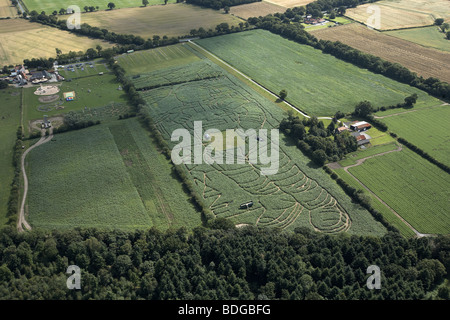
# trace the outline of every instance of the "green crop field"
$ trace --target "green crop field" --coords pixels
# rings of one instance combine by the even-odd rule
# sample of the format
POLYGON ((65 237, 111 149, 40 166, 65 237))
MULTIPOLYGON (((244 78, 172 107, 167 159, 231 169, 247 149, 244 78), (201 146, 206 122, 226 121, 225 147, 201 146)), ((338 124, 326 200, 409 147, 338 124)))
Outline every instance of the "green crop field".
MULTIPOLYGON (((260 169, 266 165, 256 164, 182 164, 185 171, 194 182, 195 188, 216 216, 230 219, 236 224, 248 224, 262 226, 269 226, 291 230, 298 226, 309 226, 320 232, 333 233, 346 231, 357 234, 383 234, 384 228, 371 217, 369 213, 353 203, 326 174, 319 170, 294 146, 280 136, 279 172, 273 175, 261 175, 260 169), (240 204, 251 200, 255 203, 253 207, 244 210, 239 208, 240 204)), ((286 115, 283 110, 270 101, 265 99, 223 70, 213 78, 202 80, 197 80, 198 61, 185 66, 185 70, 181 77, 185 83, 142 91, 142 95, 147 102, 149 111, 157 126, 172 148, 176 143, 170 141, 172 131, 182 128, 192 129, 194 121, 202 121, 205 130, 213 128, 223 132, 227 129, 267 129, 276 128, 280 120, 286 115)), ((203 60, 204 65, 218 71, 208 60, 203 60)), ((233 144, 228 144, 225 154, 234 150, 233 144)), ((156 79, 163 72, 159 70, 155 71, 156 79)), ((140 86, 144 86, 139 78, 136 78, 140 86)), ((270 130, 266 141, 271 141, 270 130)), ((163 76, 160 81, 168 81, 163 76)), ((152 79, 150 72, 147 79, 152 79)), ((174 68, 171 72, 179 69, 174 68)))
POLYGON ((357 103, 362 100, 368 100, 377 106, 386 106, 402 102, 405 97, 413 93, 417 93, 421 102, 432 104, 437 104, 438 100, 415 88, 397 82, 385 77, 354 66, 306 45, 302 45, 288 40, 264 30, 254 30, 199 40, 194 41, 235 67, 275 93, 285 88, 288 93, 287 100, 307 113, 322 116, 331 116, 338 110, 346 112, 352 111, 357 103))
POLYGON ((395 115, 382 119, 388 126, 390 130, 423 150, 432 156, 437 160, 445 164, 450 166, 450 134, 447 126, 443 125, 450 117, 450 106, 446 105, 429 109, 422 109, 411 112, 395 115))
POLYGON ((16 132, 20 124, 20 106, 21 100, 20 89, 7 88, 7 89, 0 90, 0 99, 1 103, 0 112, 0 174, 0 226, 2 226, 6 221, 7 204, 10 193, 10 187, 14 174, 14 168, 12 164, 13 152, 13 148, 15 144, 16 136, 16 132))
MULTIPOLYGON (((110 1, 92 0, 74 0, 76 1, 68 0, 22 0, 25 4, 29 11, 35 10, 40 13, 41 11, 45 11, 47 14, 51 14, 55 10, 59 11, 62 8, 67 9, 69 6, 74 5, 78 6, 83 13, 84 11, 84 6, 99 6, 99 10, 104 10, 108 9, 107 5, 110 1)), ((142 6, 142 0, 117 0, 112 2, 116 5, 115 9, 125 8, 132 7, 137 7, 142 6)), ((148 0, 150 5, 160 5, 164 4, 164 0, 148 0)), ((175 2, 175 0, 169 0, 169 3, 175 2)))
POLYGON ((170 163, 155 148, 149 135, 140 125, 136 119, 109 122, 86 129, 54 135, 53 140, 33 150, 27 159, 30 185, 27 206, 28 220, 34 228, 60 228, 87 227, 127 229, 156 227, 162 229, 185 226, 191 228, 201 224, 200 216, 189 202, 178 181, 171 177, 170 163))
POLYGON ((199 56, 186 44, 177 44, 174 45, 126 54, 117 57, 116 59, 127 71, 127 75, 141 74, 176 66, 187 64, 187 63, 200 60, 199 56))
POLYGON ((333 170, 338 176, 348 184, 358 190, 362 190, 365 195, 370 198, 370 205, 376 210, 381 213, 386 220, 393 226, 398 229, 401 234, 406 237, 414 237, 415 235, 414 231, 412 230, 400 219, 386 206, 377 199, 369 192, 365 189, 349 174, 342 168, 333 170))
POLYGON ((437 167, 406 148, 400 152, 395 152, 367 160, 360 166, 349 168, 349 172, 356 176, 360 181, 385 202, 417 230, 422 233, 441 234, 450 234, 450 214, 449 210, 450 188, 450 182, 449 175, 437 167))
POLYGON ((426 47, 437 49, 450 52, 450 41, 446 39, 445 34, 439 30, 437 26, 432 26, 428 27, 400 30, 390 31, 386 32, 386 34, 409 41, 419 44, 426 47))
POLYGON ((397 143, 396 143, 391 142, 386 144, 374 146, 367 149, 361 150, 360 150, 347 154, 345 159, 344 159, 338 162, 342 166, 347 166, 351 165, 356 164, 356 160, 357 160, 372 156, 382 153, 392 151, 397 149, 398 147, 397 143))

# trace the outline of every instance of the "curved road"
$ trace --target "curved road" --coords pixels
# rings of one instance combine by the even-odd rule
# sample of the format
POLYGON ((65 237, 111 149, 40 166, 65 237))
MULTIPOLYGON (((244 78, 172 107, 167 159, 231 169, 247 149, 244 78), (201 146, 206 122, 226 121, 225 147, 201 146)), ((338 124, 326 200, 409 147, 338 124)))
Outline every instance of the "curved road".
POLYGON ((25 169, 25 159, 27 154, 36 147, 48 142, 53 138, 53 131, 51 127, 49 136, 45 137, 45 130, 42 130, 42 136, 38 142, 29 148, 22 154, 21 163, 21 169, 23 173, 24 184, 24 188, 22 201, 19 213, 17 225, 17 229, 20 233, 24 231, 23 226, 28 230, 31 230, 31 226, 27 222, 25 219, 25 215, 24 210, 28 189, 28 181, 25 169))

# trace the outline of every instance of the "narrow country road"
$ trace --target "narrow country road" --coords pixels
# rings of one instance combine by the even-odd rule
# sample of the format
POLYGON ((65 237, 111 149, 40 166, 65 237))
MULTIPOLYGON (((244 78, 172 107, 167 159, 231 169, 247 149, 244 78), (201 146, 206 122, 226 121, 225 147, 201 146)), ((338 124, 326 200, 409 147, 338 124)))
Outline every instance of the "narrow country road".
POLYGON ((25 205, 28 189, 28 181, 25 169, 25 159, 27 154, 36 147, 37 147, 49 141, 53 138, 53 130, 51 127, 49 136, 45 137, 45 130, 42 130, 42 136, 38 142, 29 148, 22 154, 21 163, 21 169, 23 174, 24 184, 23 196, 21 205, 18 218, 17 229, 20 233, 24 231, 23 226, 28 230, 31 230, 31 227, 28 223, 25 218, 25 205))

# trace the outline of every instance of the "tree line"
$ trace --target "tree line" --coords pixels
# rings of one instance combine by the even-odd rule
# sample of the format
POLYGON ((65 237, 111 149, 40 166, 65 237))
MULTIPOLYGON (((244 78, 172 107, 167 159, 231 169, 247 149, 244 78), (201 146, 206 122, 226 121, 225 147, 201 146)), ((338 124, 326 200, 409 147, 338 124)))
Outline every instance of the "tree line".
POLYGON ((269 299, 292 300, 360 300, 449 299, 449 290, 447 286, 439 286, 450 271, 450 236, 432 238, 406 239, 395 233, 388 233, 381 238, 343 234, 331 236, 313 232, 303 226, 291 232, 282 232, 275 229, 259 229, 254 227, 236 228, 232 225, 217 223, 216 229, 199 227, 190 232, 183 228, 160 231, 156 229, 129 231, 89 229, 73 229, 61 231, 49 231, 35 230, 18 234, 13 227, 4 227, 0 233, 0 299, 85 300, 89 299, 108 300, 119 299, 136 300, 145 299, 154 300, 183 299, 190 300, 269 299), (77 265, 81 270, 81 290, 68 290, 66 285, 67 277, 66 270, 69 265, 77 265), (366 287, 369 275, 365 272, 369 265, 377 265, 381 272, 381 290, 370 290, 366 287))
MULTIPOLYGON (((132 81, 125 75, 125 71, 121 65, 117 64, 112 56, 107 59, 108 66, 112 69, 118 80, 121 83, 129 101, 133 108, 133 112, 139 117, 141 123, 150 133, 155 142, 165 156, 167 160, 171 160, 171 151, 167 142, 163 137, 153 120, 149 112, 145 107, 146 103, 132 81)), ((201 194, 197 191, 195 186, 191 179, 186 174, 184 170, 179 166, 173 165, 172 169, 175 175, 184 186, 191 201, 201 213, 203 223, 206 225, 213 223, 215 216, 211 210, 206 204, 201 194)))
POLYGON ((15 225, 17 221, 17 215, 19 208, 20 197, 21 177, 21 159, 23 151, 22 147, 23 145, 23 133, 22 126, 19 126, 16 132, 16 141, 13 148, 13 152, 12 163, 14 170, 14 175, 12 181, 10 185, 10 194, 8 199, 6 215, 8 219, 7 224, 10 225, 15 225))

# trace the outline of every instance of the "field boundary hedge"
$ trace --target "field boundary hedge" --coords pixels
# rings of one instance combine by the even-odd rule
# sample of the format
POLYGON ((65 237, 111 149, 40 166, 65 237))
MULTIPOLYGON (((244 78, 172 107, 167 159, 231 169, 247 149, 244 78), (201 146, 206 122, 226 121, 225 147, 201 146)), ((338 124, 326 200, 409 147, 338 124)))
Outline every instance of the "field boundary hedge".
MULTIPOLYGON (((444 164, 437 160, 426 152, 415 145, 411 143, 405 139, 401 137, 398 137, 394 132, 394 135, 399 138, 397 138, 398 142, 399 142, 404 145, 409 149, 423 158, 428 161, 437 166, 441 169, 450 174, 450 167, 444 164)), ((392 133, 391 136, 393 136, 392 133)))

